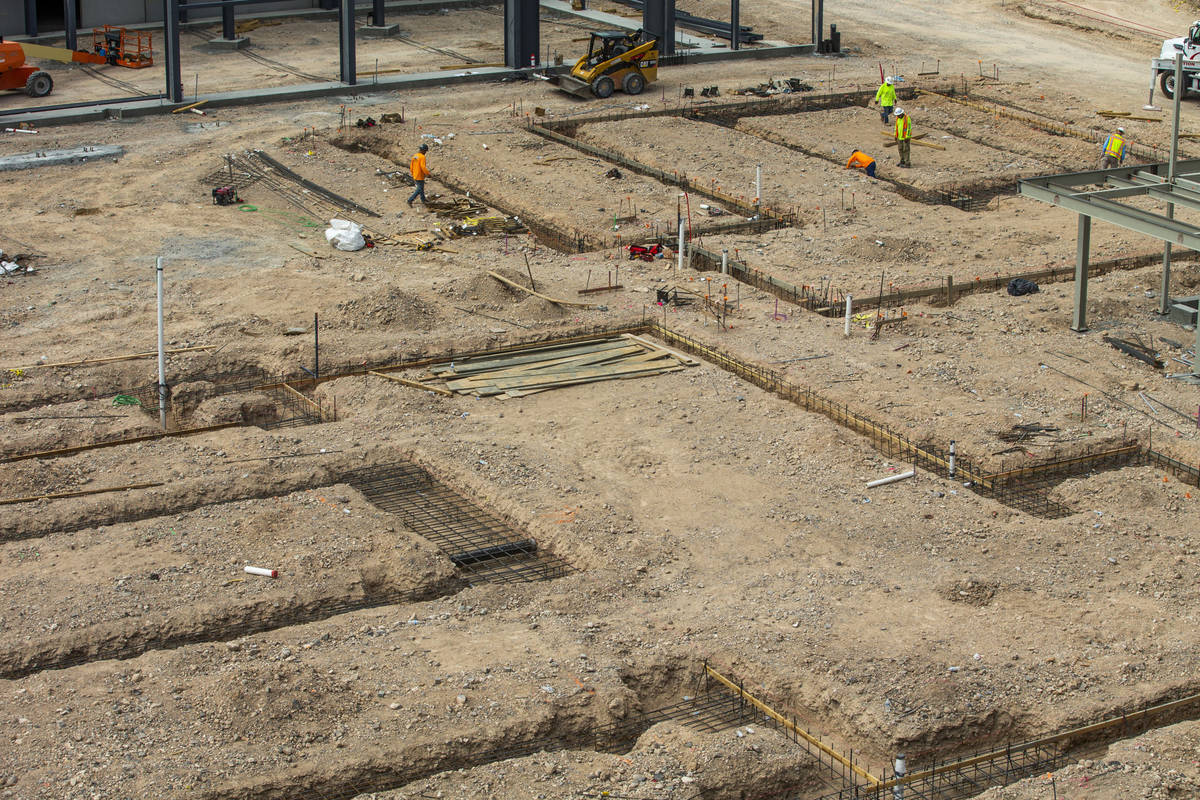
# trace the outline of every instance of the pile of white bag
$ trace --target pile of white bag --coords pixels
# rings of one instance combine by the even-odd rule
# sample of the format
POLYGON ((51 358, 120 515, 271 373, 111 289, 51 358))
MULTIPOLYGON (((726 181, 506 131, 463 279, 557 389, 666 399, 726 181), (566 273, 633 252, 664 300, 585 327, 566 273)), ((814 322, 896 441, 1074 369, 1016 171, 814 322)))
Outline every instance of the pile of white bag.
POLYGON ((8 261, 3 258, 3 251, 0 249, 0 275, 11 275, 20 272, 32 271, 14 261, 8 261))
POLYGON ((338 249, 344 251, 356 251, 365 247, 365 240, 362 234, 362 226, 352 221, 337 219, 331 219, 330 226, 325 232, 326 239, 338 249))

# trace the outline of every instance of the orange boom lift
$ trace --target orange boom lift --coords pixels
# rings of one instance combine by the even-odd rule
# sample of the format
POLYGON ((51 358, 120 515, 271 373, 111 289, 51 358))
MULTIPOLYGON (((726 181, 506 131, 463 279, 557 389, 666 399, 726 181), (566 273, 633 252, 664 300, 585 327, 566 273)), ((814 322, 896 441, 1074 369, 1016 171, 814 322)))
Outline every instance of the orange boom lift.
POLYGON ((135 69, 153 65, 152 40, 150 32, 132 31, 107 25, 93 30, 93 50, 71 50, 27 43, 7 42, 0 40, 0 89, 25 91, 30 97, 44 97, 53 90, 53 80, 49 73, 28 63, 29 59, 51 60, 67 63, 110 64, 135 69))

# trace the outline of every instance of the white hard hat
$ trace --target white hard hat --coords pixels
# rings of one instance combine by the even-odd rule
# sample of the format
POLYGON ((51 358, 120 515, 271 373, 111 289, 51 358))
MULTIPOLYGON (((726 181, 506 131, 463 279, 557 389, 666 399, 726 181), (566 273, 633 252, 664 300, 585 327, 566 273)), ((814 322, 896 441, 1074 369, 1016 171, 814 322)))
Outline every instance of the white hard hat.
POLYGON ((1118 133, 1123 134, 1125 133, 1125 129, 1122 127, 1118 127, 1117 130, 1118 133))
POLYGON ((893 85, 895 80, 891 77, 887 77, 884 82, 889 85, 893 85))
POLYGON ((904 110, 901 108, 895 108, 894 112, 896 116, 904 116, 905 114, 904 110))

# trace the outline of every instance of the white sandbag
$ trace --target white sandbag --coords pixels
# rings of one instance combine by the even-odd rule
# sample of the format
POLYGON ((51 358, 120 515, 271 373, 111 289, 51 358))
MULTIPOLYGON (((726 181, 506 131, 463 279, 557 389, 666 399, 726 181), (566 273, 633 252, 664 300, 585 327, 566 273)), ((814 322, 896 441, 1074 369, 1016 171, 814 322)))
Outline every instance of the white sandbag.
POLYGON ((330 228, 325 231, 326 239, 338 249, 344 251, 356 251, 365 247, 365 240, 361 232, 362 226, 352 221, 337 219, 331 219, 330 228))

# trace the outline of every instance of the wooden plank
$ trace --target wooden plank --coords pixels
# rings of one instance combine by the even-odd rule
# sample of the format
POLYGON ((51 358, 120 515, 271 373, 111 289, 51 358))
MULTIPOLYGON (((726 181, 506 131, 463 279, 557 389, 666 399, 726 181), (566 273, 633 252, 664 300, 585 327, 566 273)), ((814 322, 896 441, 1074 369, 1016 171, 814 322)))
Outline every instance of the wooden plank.
POLYGON ((0 463, 6 463, 39 458, 50 458, 84 452, 91 450, 152 441, 166 438, 211 432, 233 427, 242 427, 244 423, 235 422, 167 433, 160 433, 103 442, 11 456, 0 459, 0 463))
POLYGON ((305 248, 300 245, 293 243, 288 243, 290 247, 308 256, 320 259, 325 259, 326 256, 310 249, 305 248))
POLYGON ((4 499, 0 499, 0 505, 9 505, 36 501, 78 497, 97 494, 162 486, 162 482, 147 482, 120 486, 37 495, 4 499))
POLYGON ((701 362, 679 351, 661 345, 637 335, 631 334, 623 334, 624 337, 640 343, 650 348, 668 353, 687 366, 698 366, 701 362))
POLYGON ((545 300, 554 304, 577 308, 592 309, 596 308, 598 304, 578 302, 553 298, 525 287, 506 278, 493 271, 490 271, 486 274, 502 283, 520 291, 545 300))
POLYGON ((587 344, 573 343, 562 347, 533 350, 524 350, 510 357, 500 354, 453 362, 453 370, 446 364, 431 367, 431 372, 440 375, 450 374, 464 377, 482 372, 528 363, 534 363, 559 356, 566 357, 570 355, 584 354, 624 346, 619 336, 587 344))
POLYGON ((388 375, 377 371, 371 371, 367 374, 389 380, 402 385, 427 391, 440 395, 449 397, 454 396, 454 393, 445 389, 416 381, 388 375))
MULTIPOLYGON (((157 351, 140 353, 94 359, 86 359, 68 362, 42 363, 22 367, 6 368, 24 370, 37 368, 70 367, 109 363, 128 360, 134 360, 142 358, 157 357, 157 351)), ((213 346, 206 345, 183 348, 170 349, 165 351, 166 355, 212 349, 213 346)))
MULTIPOLYGON (((911 144, 941 150, 946 150, 945 146, 931 142, 922 141, 918 136, 914 136, 909 139, 911 144)), ((898 144, 898 140, 896 140, 894 134, 883 132, 881 135, 890 140, 884 147, 890 147, 898 144)))
POLYGON ((206 99, 198 102, 176 108, 171 111, 172 114, 176 114, 196 108, 210 102, 206 99))
POLYGON ((616 359, 625 360, 626 357, 638 352, 644 352, 642 347, 634 345, 629 347, 576 356, 543 363, 535 362, 511 369, 476 374, 459 380, 447 381, 447 388, 466 388, 493 383, 495 380, 513 377, 544 376, 573 371, 579 367, 591 364, 598 364, 616 359))

